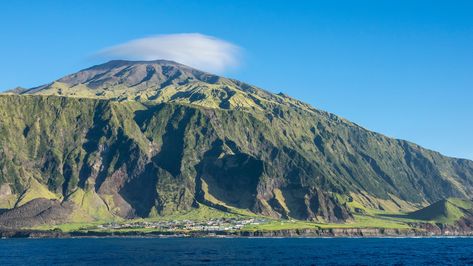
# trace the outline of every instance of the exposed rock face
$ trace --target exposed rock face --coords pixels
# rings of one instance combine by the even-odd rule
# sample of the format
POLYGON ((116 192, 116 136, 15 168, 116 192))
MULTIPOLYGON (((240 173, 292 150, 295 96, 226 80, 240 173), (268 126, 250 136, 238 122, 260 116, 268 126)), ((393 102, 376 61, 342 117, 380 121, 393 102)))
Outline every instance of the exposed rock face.
POLYGON ((64 77, 49 84, 27 90, 12 90, 11 93, 45 95, 57 95, 73 97, 81 97, 107 99, 118 101, 132 100, 159 103, 181 103, 190 104, 212 108, 227 109, 243 109, 255 111, 270 110, 276 110, 280 106, 289 106, 315 112, 316 110, 308 105, 282 94, 273 94, 245 83, 235 80, 217 76, 170 61, 163 60, 149 61, 133 61, 115 60, 104 64, 95 66, 64 77))
POLYGON ((446 157, 405 141, 392 139, 364 129, 350 122, 285 96, 272 94, 240 82, 215 76, 170 62, 139 62, 113 61, 63 78, 54 83, 27 91, 25 95, 0 95, 0 187, 7 184, 14 199, 26 198, 56 197, 81 209, 93 219, 115 216, 127 218, 169 214, 193 208, 200 203, 226 210, 237 208, 275 217, 287 217, 327 222, 341 222, 351 219, 354 211, 346 205, 354 193, 360 196, 362 203, 381 210, 383 201, 402 208, 402 204, 418 206, 451 196, 465 198, 473 194, 473 162, 446 157))
POLYGON ((70 202, 61 203, 61 201, 38 198, 30 201, 24 205, 0 214, 0 228, 13 228, 30 227, 47 224, 49 225, 67 222, 73 209, 73 204, 70 202))

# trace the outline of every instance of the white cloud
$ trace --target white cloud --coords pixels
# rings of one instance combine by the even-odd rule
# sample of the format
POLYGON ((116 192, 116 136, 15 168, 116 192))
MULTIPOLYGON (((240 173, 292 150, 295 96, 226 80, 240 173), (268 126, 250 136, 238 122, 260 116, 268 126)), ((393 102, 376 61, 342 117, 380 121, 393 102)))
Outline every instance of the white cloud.
POLYGON ((112 59, 141 60, 154 60, 163 59, 170 60, 203 70, 220 73, 230 68, 238 66, 239 62, 241 49, 237 46, 228 42, 214 37, 196 33, 184 33, 180 34, 159 35, 137 39, 121 44, 107 48, 99 52, 97 55, 112 59))

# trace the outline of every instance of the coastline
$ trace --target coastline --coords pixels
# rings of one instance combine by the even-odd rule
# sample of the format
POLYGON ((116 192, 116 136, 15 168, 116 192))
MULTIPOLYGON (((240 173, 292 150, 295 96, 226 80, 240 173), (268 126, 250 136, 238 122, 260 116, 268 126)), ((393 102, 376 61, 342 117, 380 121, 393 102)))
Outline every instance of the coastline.
POLYGON ((438 232, 420 229, 396 229, 374 228, 334 228, 332 229, 299 229, 266 231, 262 230, 248 231, 202 231, 181 232, 159 231, 144 232, 136 231, 109 232, 91 231, 79 231, 63 232, 59 230, 28 230, 30 229, 16 230, 12 229, 0 230, 0 239, 28 238, 225 238, 339 238, 410 238, 453 237, 473 237, 473 231, 454 231, 446 230, 438 232))

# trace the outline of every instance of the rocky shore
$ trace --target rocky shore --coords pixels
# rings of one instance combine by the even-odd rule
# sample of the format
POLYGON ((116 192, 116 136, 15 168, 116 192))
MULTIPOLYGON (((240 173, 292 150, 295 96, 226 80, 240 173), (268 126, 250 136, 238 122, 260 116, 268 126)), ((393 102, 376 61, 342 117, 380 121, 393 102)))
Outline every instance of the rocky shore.
POLYGON ((447 227, 441 227, 433 225, 409 229, 396 229, 374 228, 344 228, 322 229, 303 229, 281 230, 263 230, 247 231, 243 230, 239 231, 214 231, 210 232, 204 231, 179 232, 159 231, 146 232, 134 231, 100 232, 102 231, 83 231, 63 232, 59 230, 51 230, 47 231, 39 230, 0 230, 0 238, 70 238, 93 237, 189 237, 193 237, 197 238, 204 237, 296 237, 431 237, 454 236, 473 236, 473 230, 456 229, 447 227))

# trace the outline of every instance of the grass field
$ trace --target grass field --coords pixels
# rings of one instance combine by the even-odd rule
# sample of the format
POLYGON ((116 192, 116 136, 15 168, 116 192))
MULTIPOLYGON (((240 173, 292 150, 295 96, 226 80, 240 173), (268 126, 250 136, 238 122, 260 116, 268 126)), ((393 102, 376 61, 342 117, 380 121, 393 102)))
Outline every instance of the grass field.
MULTIPOLYGON (((142 222, 175 221, 184 221, 186 220, 198 222, 207 221, 214 219, 231 218, 241 219, 260 218, 264 218, 264 222, 246 225, 240 230, 247 231, 269 231, 284 230, 307 229, 333 229, 338 228, 342 229, 359 228, 409 229, 411 223, 437 223, 452 224, 463 216, 465 211, 473 209, 473 203, 469 201, 454 199, 447 199, 433 204, 427 207, 411 213, 399 213, 376 210, 368 210, 363 214, 356 214, 353 219, 343 223, 325 223, 306 221, 277 219, 256 215, 246 210, 234 209, 230 209, 230 211, 222 211, 202 204, 197 208, 188 211, 165 216, 159 216, 150 218, 116 221, 117 224, 130 224, 142 222)), ((60 230, 64 232, 83 231, 116 232, 151 232, 157 230, 154 228, 128 228, 106 229, 97 227, 108 222, 103 221, 85 223, 72 223, 57 225, 40 226, 32 228, 38 230, 60 230)))

